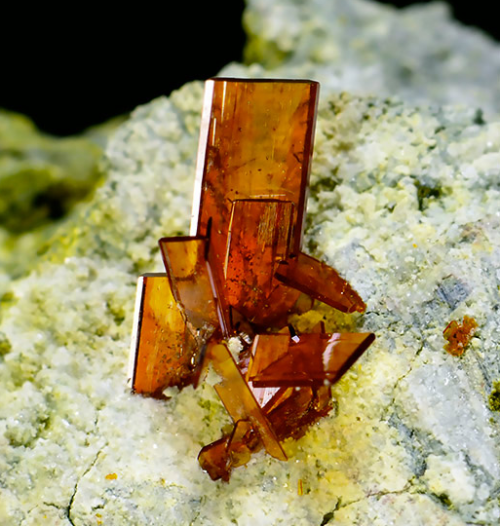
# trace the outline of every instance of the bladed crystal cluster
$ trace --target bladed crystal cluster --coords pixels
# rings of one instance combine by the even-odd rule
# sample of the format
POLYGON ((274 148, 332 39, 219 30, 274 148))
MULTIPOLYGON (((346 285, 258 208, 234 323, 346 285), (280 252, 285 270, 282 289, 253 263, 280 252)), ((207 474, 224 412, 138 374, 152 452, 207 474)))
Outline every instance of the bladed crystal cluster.
POLYGON ((288 459, 281 443, 288 438, 297 438, 331 409, 331 384, 337 381, 374 340, 372 333, 325 333, 322 323, 309 334, 298 334, 287 321, 305 295, 347 313, 362 312, 367 308, 361 298, 335 270, 301 251, 319 84, 304 80, 259 80, 216 78, 206 81, 190 237, 161 238, 159 243, 166 270, 164 274, 147 274, 139 278, 131 361, 130 381, 133 392, 160 398, 167 387, 197 385, 210 365, 221 378, 215 388, 234 423, 232 431, 202 449, 198 457, 201 465, 213 479, 229 480, 231 470, 248 462, 252 453, 263 448, 280 461, 288 459), (235 358, 226 344, 231 337, 240 337, 242 351, 235 358))

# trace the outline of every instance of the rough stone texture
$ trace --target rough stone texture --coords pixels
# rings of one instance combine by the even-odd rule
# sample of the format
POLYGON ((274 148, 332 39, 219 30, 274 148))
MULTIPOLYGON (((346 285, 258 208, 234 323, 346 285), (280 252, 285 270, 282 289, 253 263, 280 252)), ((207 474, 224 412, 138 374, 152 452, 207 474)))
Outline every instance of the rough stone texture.
MULTIPOLYGON (((108 179, 89 202, 75 211, 60 231, 60 237, 27 277, 17 281, 3 301, 0 346, 0 524, 49 524, 63 525, 230 524, 359 525, 434 526, 497 525, 500 517, 499 413, 490 411, 488 397, 500 373, 499 347, 500 225, 500 123, 479 119, 474 96, 470 108, 415 106, 397 99, 324 91, 318 122, 305 249, 338 269, 352 283, 369 305, 365 316, 345 316, 323 307, 293 320, 300 330, 325 317, 329 329, 375 331, 378 339, 350 373, 335 387, 338 409, 293 446, 295 457, 285 464, 261 454, 233 474, 230 484, 214 483, 198 467, 196 457, 201 445, 218 437, 228 418, 208 381, 199 390, 186 389, 166 403, 130 395, 125 384, 136 277, 139 272, 161 270, 156 238, 187 233, 203 84, 197 82, 137 110, 108 144, 105 162, 108 179), (461 359, 445 353, 442 332, 449 320, 473 316, 480 327, 461 359), (298 496, 299 479, 305 494, 298 496)), ((400 14, 386 8, 353 0, 353 32, 358 20, 379 20, 379 24, 359 24, 360 44, 376 41, 385 21, 411 40, 410 22, 440 11, 435 7, 400 14)), ((443 39, 463 34, 460 60, 469 60, 476 41, 498 59, 498 47, 448 22, 441 14, 443 39)), ((339 1, 313 5, 326 25, 348 3, 339 1)), ((478 78, 463 76, 464 85, 485 91, 485 108, 498 95, 478 78)), ((427 39, 406 50, 432 57, 433 42, 427 39)), ((289 22, 275 34, 284 35, 296 4, 272 2, 273 7, 284 6, 289 22)), ((352 57, 342 56, 335 70, 349 71, 352 57)), ((455 101, 444 78, 440 101, 455 101)), ((259 6, 251 4, 248 17, 258 21, 259 6)), ((438 94, 441 84, 436 76, 433 90, 438 94)))

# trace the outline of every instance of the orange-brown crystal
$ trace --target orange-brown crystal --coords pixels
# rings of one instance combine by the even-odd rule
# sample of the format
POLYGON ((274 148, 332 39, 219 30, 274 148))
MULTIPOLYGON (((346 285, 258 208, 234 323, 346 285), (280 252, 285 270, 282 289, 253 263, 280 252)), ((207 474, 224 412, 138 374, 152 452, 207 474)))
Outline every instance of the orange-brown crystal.
MULTIPOLYGON (((132 382, 134 391, 159 397, 167 386, 196 385, 204 371, 211 365, 221 380, 214 386, 234 423, 233 430, 202 449, 197 459, 213 480, 229 480, 232 469, 247 463, 252 453, 264 448, 276 459, 287 460, 281 441, 302 436, 310 426, 330 411, 332 402, 329 384, 337 381, 374 340, 373 334, 325 334, 324 324, 320 323, 308 334, 296 335, 292 327, 287 325, 290 312, 305 313, 316 299, 344 312, 364 312, 366 306, 359 296, 333 268, 301 252, 302 239, 318 92, 318 83, 310 81, 219 79, 206 82, 190 237, 160 239, 160 246, 167 273, 163 275, 145 275, 139 282, 137 335, 134 340, 132 382), (238 334, 243 347, 237 358, 233 356, 223 340, 238 334)), ((456 326, 449 329, 459 339, 456 326)))
POLYGON ((247 420, 241 420, 235 423, 232 433, 202 448, 198 457, 201 466, 210 476, 214 480, 221 479, 225 481, 229 481, 231 470, 236 467, 242 466, 250 460, 251 454, 263 448, 259 437, 255 432, 251 423, 247 420))
MULTIPOLYGON (((210 238, 209 260, 219 285, 225 287, 224 270, 227 259, 229 229, 234 201, 272 199, 291 203, 293 207, 289 234, 291 251, 300 249, 301 242, 314 129, 318 84, 310 81, 245 81, 230 79, 214 79, 207 82, 206 89, 207 112, 203 116, 198 170, 195 194, 201 200, 193 206, 192 234, 210 238)), ((282 297, 275 297, 267 304, 273 307, 283 301, 282 297)), ((261 318, 265 318, 266 309, 261 307, 261 318)), ((285 312, 290 306, 286 304, 282 307, 285 312)), ((279 231, 280 225, 272 226, 279 231)))
POLYGON ((366 305, 355 290, 331 267, 303 253, 299 253, 298 255, 282 262, 276 272, 276 277, 288 285, 310 296, 343 312, 351 313, 357 311, 363 313, 366 309, 366 305))
POLYGON ((140 322, 137 328, 133 358, 132 388, 135 392, 160 398, 164 389, 170 386, 177 386, 181 387, 192 381, 194 370, 193 364, 198 354, 198 347, 190 332, 186 329, 185 322, 172 293, 169 281, 166 274, 149 274, 139 278, 138 289, 138 303, 140 322))
POLYGON ((249 380, 257 387, 274 387, 312 385, 320 386, 326 382, 333 383, 339 380, 342 376, 364 352, 374 340, 374 335, 370 333, 336 333, 332 334, 318 333, 311 333, 297 336, 285 343, 286 335, 278 334, 259 335, 255 338, 253 346, 253 358, 248 375, 249 380))
POLYGON ((207 240, 200 238, 163 238, 158 240, 174 297, 182 308, 186 322, 194 337, 201 345, 205 344, 219 325, 219 320, 216 302, 210 279, 210 270, 205 256, 207 248, 207 240))
MULTIPOLYGON (((294 210, 292 202, 262 199, 260 200, 237 200, 233 202, 229 228, 226 259, 224 264, 225 292, 228 303, 251 322, 257 325, 279 321, 294 304, 300 292, 285 286, 274 277, 274 271, 280 261, 287 258, 294 210)), ((286 317, 281 321, 286 323, 286 317)))
POLYGON ((249 420, 258 432, 267 451, 272 456, 281 460, 286 460, 287 458, 274 432, 261 409, 227 347, 221 343, 210 347, 209 354, 215 370, 221 378, 221 382, 214 386, 228 412, 234 421, 249 420))
POLYGON ((294 388, 290 389, 288 397, 281 403, 274 408, 266 415, 280 441, 290 437, 297 439, 304 435, 307 430, 310 426, 329 413, 331 409, 331 394, 329 386, 323 386, 318 388, 304 387, 294 388))
POLYGON ((202 468, 208 473, 212 480, 222 479, 228 483, 232 467, 228 447, 230 436, 227 435, 203 447, 198 456, 198 460, 202 468))

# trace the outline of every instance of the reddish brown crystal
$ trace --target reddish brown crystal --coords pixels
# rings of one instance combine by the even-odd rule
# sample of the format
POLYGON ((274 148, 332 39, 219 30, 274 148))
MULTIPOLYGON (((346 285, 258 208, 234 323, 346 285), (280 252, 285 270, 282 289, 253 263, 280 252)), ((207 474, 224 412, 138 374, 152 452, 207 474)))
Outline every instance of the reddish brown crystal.
POLYGON ((222 479, 228 483, 230 475, 232 469, 246 464, 250 460, 251 454, 261 449, 262 445, 259 436, 255 432, 250 422, 245 420, 236 422, 231 434, 224 437, 202 448, 198 457, 201 466, 210 476, 214 480, 222 479))
MULTIPOLYGON (((306 201, 306 192, 309 173, 317 99, 318 83, 309 81, 245 81, 230 79, 214 79, 206 83, 206 109, 202 121, 198 170, 195 197, 199 196, 199 202, 194 202, 191 234, 210 238, 209 259, 222 295, 226 295, 224 273, 227 256, 229 228, 234 201, 271 199, 292 203, 293 207, 289 236, 292 252, 300 248, 306 201)), ((266 305, 270 308, 284 301, 283 294, 269 299, 266 305)), ((265 323, 267 306, 261 305, 260 322, 265 323)), ((282 309, 285 313, 293 302, 291 297, 282 309)), ((276 310, 269 310, 271 320, 276 310)))
POLYGON ((343 312, 364 312, 367 307, 355 290, 331 267, 303 253, 288 259, 280 264, 276 272, 276 277, 288 285, 310 296, 343 312))
POLYGON ((228 447, 230 436, 225 436, 220 439, 207 445, 202 448, 198 456, 198 460, 201 466, 210 476, 212 480, 216 480, 221 479, 227 482, 229 481, 231 470, 232 469, 230 456, 228 451, 228 447))
POLYGON ((269 323, 286 323, 286 314, 293 305, 300 293, 285 286, 273 276, 279 262, 287 257, 294 210, 291 201, 263 200, 237 200, 233 202, 229 229, 226 259, 224 264, 225 292, 228 303, 251 322, 257 325, 269 323))
POLYGON ((287 328, 288 313, 309 311, 314 298, 345 312, 362 312, 367 308, 357 293, 331 267, 301 252, 301 248, 318 87, 316 82, 225 79, 207 81, 201 131, 191 231, 192 238, 162 238, 159 243, 168 274, 142 277, 139 286, 137 334, 134 339, 132 385, 136 392, 158 396, 170 385, 196 384, 203 370, 211 364, 222 380, 214 387, 234 422, 233 431, 200 450, 199 462, 212 478, 228 481, 232 469, 247 463, 252 453, 264 447, 275 458, 287 460, 280 441, 304 435, 308 427, 331 410, 331 391, 325 383, 337 381, 375 338, 372 334, 325 334, 322 322, 308 334, 296 335, 287 328), (220 339, 240 335, 244 348, 236 361, 220 339))
POLYGON ((443 332, 443 336, 449 342, 443 347, 447 352, 455 356, 460 356, 464 353, 466 348, 477 329, 478 325, 474 318, 465 315, 462 324, 454 320, 449 323, 443 332))
POLYGON ((317 388, 306 387, 294 388, 289 389, 289 396, 267 414, 267 417, 280 440, 290 437, 297 439, 304 435, 307 430, 310 426, 329 413, 331 409, 331 393, 329 385, 317 388))
POLYGON ((185 320, 195 339, 202 345, 206 343, 210 337, 219 326, 219 319, 216 302, 210 279, 210 270, 205 256, 207 248, 207 240, 200 238, 179 238, 163 238, 159 240, 159 244, 171 286, 173 294, 178 303, 181 307, 185 320))
POLYGON ((219 344, 210 347, 208 352, 215 370, 221 378, 221 382, 214 386, 228 412, 234 421, 249 420, 258 432, 267 451, 272 456, 281 460, 286 460, 287 458, 274 432, 257 402, 231 354, 225 345, 219 344))
POLYGON ((290 342, 290 334, 287 330, 287 333, 263 334, 256 335, 253 342, 252 349, 252 357, 247 375, 248 380, 253 382, 256 376, 274 363, 288 355, 290 342))
POLYGON ((253 346, 253 359, 248 374, 249 379, 256 387, 276 387, 310 385, 320 386, 327 382, 332 383, 337 382, 374 340, 374 335, 370 333, 336 333, 332 334, 318 333, 312 333, 296 336, 290 340, 283 334, 273 334, 259 335, 255 338, 253 346))
POLYGON ((212 222, 213 243, 222 255, 225 250, 232 201, 239 199, 277 199, 293 202, 296 208, 293 224, 294 238, 294 249, 299 248, 302 229, 312 148, 318 88, 318 83, 309 81, 256 81, 218 78, 206 82, 206 97, 212 100, 208 115, 204 115, 201 133, 200 150, 205 153, 204 162, 199 165, 200 203, 194 203, 194 219, 198 235, 205 236, 210 218, 212 222))
POLYGON ((195 371, 193 364, 196 360, 199 353, 199 348, 191 334, 186 328, 184 319, 173 296, 167 274, 148 274, 139 278, 137 312, 139 320, 134 338, 132 373, 131 378, 132 389, 138 393, 158 397, 162 397, 162 392, 166 387, 173 386, 181 387, 192 382, 195 371))

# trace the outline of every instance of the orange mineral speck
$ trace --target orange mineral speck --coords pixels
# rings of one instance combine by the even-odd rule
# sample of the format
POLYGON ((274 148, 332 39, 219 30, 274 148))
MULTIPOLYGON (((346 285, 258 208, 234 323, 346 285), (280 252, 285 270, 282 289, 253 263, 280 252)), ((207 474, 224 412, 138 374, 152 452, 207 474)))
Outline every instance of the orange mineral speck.
POLYGON ((116 480, 118 478, 116 473, 109 473, 111 474, 107 474, 105 477, 106 480, 116 480))
POLYGON ((303 496, 303 483, 302 479, 299 479, 298 482, 298 494, 299 496, 303 496))
POLYGON ((447 352, 455 356, 461 356, 464 352, 472 337, 476 332, 478 325, 474 318, 465 315, 462 324, 454 320, 449 323, 443 332, 443 336, 449 342, 443 347, 447 352))

